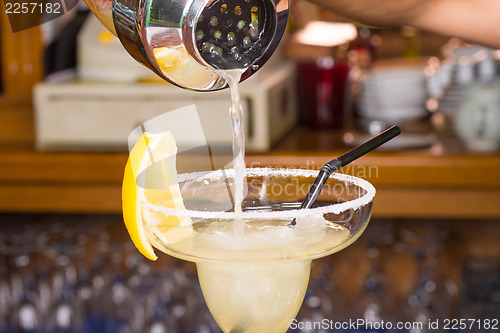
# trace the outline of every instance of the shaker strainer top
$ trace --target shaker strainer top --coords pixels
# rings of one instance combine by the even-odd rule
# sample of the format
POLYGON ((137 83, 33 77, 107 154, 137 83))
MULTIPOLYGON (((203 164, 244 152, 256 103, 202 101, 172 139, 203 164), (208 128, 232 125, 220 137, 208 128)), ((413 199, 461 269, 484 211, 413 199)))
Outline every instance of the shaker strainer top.
POLYGON ((122 44, 132 57, 150 69, 160 77, 177 86, 197 91, 210 91, 222 89, 228 86, 227 81, 213 70, 245 69, 241 81, 253 75, 270 57, 276 49, 285 30, 288 17, 288 0, 110 0, 114 27, 122 44))
POLYGON ((194 30, 195 34, 196 46, 202 58, 211 66, 218 69, 226 69, 247 68, 263 55, 267 49, 274 35, 276 27, 276 18, 275 11, 269 0, 212 0, 204 7, 199 16, 194 30))

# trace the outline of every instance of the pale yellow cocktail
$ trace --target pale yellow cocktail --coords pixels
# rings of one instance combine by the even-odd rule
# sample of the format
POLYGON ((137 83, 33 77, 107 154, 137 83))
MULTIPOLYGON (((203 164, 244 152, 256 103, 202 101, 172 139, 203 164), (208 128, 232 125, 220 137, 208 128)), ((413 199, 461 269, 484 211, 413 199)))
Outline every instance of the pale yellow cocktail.
POLYGON ((197 266, 199 279, 207 305, 218 324, 226 332, 285 332, 301 306, 309 279, 311 261, 341 250, 357 239, 367 225, 371 212, 371 205, 375 190, 369 183, 360 179, 339 174, 331 176, 314 209, 302 210, 298 209, 316 175, 317 171, 264 169, 247 169, 246 174, 247 195, 243 203, 243 213, 237 214, 228 207, 232 180, 232 170, 180 175, 179 187, 186 209, 171 208, 156 204, 145 203, 143 207, 147 214, 171 216, 190 220, 191 224, 179 225, 165 232, 161 224, 149 223, 147 234, 153 246, 174 257, 195 262, 197 266), (235 234, 233 223, 244 223, 243 234, 235 234), (293 218, 298 218, 295 226, 289 225, 293 218))

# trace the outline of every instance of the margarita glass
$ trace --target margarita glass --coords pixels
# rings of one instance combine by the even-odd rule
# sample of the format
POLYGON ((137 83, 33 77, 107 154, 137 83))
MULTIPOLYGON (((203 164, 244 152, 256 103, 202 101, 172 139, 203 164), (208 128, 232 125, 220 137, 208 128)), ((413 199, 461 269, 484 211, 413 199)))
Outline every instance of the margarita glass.
POLYGON ((264 169, 246 169, 246 196, 242 206, 243 213, 235 214, 231 205, 231 189, 233 184, 234 170, 222 170, 204 173, 181 174, 177 177, 186 209, 174 209, 152 204, 144 204, 143 209, 149 212, 188 219, 191 223, 182 223, 165 233, 160 225, 148 224, 147 231, 149 241, 158 249, 172 256, 196 263, 200 283, 206 303, 214 318, 224 332, 285 332, 301 306, 309 280, 311 261, 334 253, 348 246, 358 238, 366 227, 370 218, 375 190, 371 184, 361 179, 337 173, 331 175, 313 207, 309 209, 299 209, 319 171, 314 170, 264 169), (238 232, 235 223, 244 223, 243 232, 238 232), (295 217, 297 222, 293 227, 290 223, 295 217))

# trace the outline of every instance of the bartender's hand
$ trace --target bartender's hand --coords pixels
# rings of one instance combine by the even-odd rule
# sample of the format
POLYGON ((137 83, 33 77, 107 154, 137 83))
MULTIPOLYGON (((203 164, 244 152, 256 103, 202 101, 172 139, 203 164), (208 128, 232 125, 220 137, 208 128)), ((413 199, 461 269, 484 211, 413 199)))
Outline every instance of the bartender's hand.
POLYGON ((308 0, 311 2, 317 4, 338 14, 355 20, 364 24, 378 26, 401 26, 405 25, 449 36, 458 37, 468 41, 485 45, 496 48, 500 48, 500 0, 308 0))

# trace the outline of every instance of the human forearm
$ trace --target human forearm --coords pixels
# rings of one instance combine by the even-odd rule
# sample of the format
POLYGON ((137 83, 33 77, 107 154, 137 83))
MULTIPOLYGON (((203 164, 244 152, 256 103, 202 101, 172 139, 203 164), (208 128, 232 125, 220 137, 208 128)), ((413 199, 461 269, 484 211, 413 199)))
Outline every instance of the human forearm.
POLYGON ((427 2, 426 0, 309 0, 309 1, 338 14, 352 19, 364 24, 379 26, 393 26, 408 25, 408 22, 414 20, 422 9, 422 3, 427 2))
POLYGON ((468 41, 482 44, 496 48, 500 48, 500 0, 432 0, 432 6, 427 6, 426 10, 420 15, 414 18, 410 25, 424 30, 436 32, 445 35, 459 37, 468 41))
POLYGON ((308 0, 336 13, 350 18, 364 24, 379 26, 399 26, 406 25, 448 36, 455 36, 471 41, 495 47, 500 49, 500 0, 308 0))

